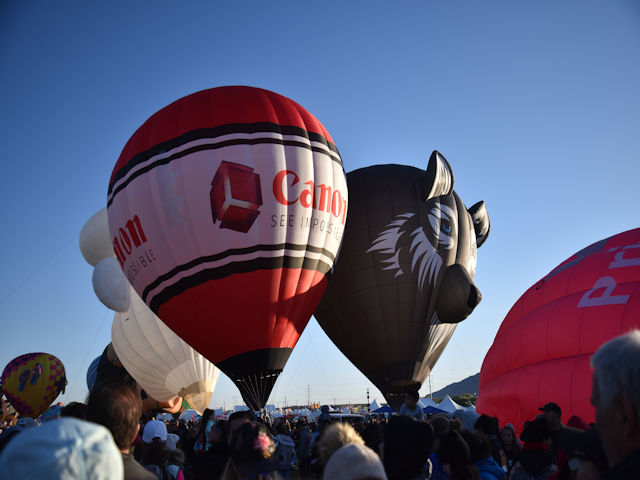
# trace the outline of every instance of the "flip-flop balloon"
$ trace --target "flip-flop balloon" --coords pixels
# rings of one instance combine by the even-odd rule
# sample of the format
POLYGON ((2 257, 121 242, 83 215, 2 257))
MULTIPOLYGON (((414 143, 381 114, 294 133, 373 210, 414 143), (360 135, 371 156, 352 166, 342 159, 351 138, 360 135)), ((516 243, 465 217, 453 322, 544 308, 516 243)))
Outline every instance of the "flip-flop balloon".
POLYGON ((60 392, 64 392, 67 381, 64 367, 61 361, 55 356, 45 353, 29 353, 13 359, 5 368, 2 374, 1 381, 2 389, 9 402, 21 416, 36 418, 48 409, 60 392))

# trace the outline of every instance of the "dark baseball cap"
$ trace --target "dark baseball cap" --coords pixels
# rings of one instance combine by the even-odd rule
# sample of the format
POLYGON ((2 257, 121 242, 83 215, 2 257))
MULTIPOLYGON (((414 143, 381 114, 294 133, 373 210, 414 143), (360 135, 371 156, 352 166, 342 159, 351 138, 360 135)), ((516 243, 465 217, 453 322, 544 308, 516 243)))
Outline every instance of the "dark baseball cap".
POLYGON ((543 412, 550 411, 554 412, 561 416, 561 409, 557 404, 553 402, 550 402, 539 408, 539 410, 543 412))

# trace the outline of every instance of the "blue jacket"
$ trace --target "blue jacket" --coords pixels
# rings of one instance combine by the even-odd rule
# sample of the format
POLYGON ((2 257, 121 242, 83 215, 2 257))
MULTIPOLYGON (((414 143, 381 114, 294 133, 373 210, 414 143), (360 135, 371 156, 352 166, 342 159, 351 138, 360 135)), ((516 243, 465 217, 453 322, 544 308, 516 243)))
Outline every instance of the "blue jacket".
POLYGON ((475 463, 475 464, 479 471, 479 476, 480 480, 502 480, 506 477, 506 472, 498 465, 492 457, 488 457, 475 463))

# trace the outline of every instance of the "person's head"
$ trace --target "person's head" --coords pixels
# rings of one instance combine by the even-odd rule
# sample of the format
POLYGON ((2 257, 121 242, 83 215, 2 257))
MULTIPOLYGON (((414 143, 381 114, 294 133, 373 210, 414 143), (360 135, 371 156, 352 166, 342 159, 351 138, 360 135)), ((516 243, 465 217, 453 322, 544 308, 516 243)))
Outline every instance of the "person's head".
POLYGON ((553 433, 547 422, 544 418, 536 418, 536 419, 525 423, 520 439, 525 443, 542 443, 550 447, 553 433))
POLYGON ((561 425, 561 417, 562 411, 558 404, 554 402, 550 402, 539 408, 539 411, 543 412, 543 417, 547 422, 550 428, 554 431, 558 429, 561 425))
POLYGON ((276 426, 276 434, 281 435, 289 435, 289 430, 286 422, 280 421, 276 426))
POLYGON ((142 411, 142 401, 136 388, 128 382, 111 382, 97 385, 90 393, 86 408, 86 419, 104 426, 112 433, 116 444, 121 451, 128 451, 134 440, 139 428, 139 422, 142 411))
POLYGON ((448 418, 444 416, 439 416, 431 418, 430 422, 434 430, 435 438, 433 449, 436 453, 439 449, 440 443, 443 438, 449 433, 450 429, 450 423, 448 418))
POLYGON ((505 450, 511 451, 519 449, 519 446, 516 437, 515 430, 512 424, 508 424, 501 430, 499 439, 502 445, 505 450))
POLYGON ((349 443, 337 449, 329 459, 324 469, 323 480, 330 480, 336 479, 347 480, 356 480, 360 479, 375 480, 387 480, 387 475, 378 455, 372 449, 358 443, 349 443))
POLYGON ((472 463, 476 463, 487 458, 492 457, 492 450, 488 440, 481 438, 466 430, 459 432, 459 433, 469 448, 472 463))
POLYGON ((230 445, 233 433, 241 426, 248 423, 252 422, 253 416, 250 411, 237 411, 239 412, 234 412, 229 416, 228 425, 227 440, 230 445))
POLYGON ((607 342, 599 348, 591 358, 591 364, 594 370, 591 401, 596 411, 596 427, 600 435, 605 452, 612 466, 640 447, 640 331, 635 330, 607 342))
POLYGON ((472 464, 470 450, 468 445, 459 433, 455 431, 449 431, 441 440, 438 456, 444 470, 451 480, 473 479, 478 477, 477 468, 472 464))
POLYGON ((475 426, 476 433, 481 437, 487 437, 493 435, 497 435, 499 430, 499 426, 498 421, 496 417, 491 417, 483 413, 476 421, 475 426))
POLYGON ((415 408, 419 399, 419 394, 417 390, 413 390, 406 392, 404 397, 404 401, 407 406, 408 407, 412 409, 416 409, 415 408))
POLYGON ((230 445, 231 449, 231 463, 235 470, 242 478, 249 477, 253 478, 271 474, 279 467, 279 458, 276 452, 275 444, 273 439, 264 425, 252 422, 240 425, 233 433, 230 445))
POLYGON ((80 419, 86 419, 86 405, 82 403, 78 402, 72 402, 63 407, 62 407, 60 415, 63 417, 72 417, 80 419))
POLYGON ((412 478, 420 474, 431 453, 435 436, 433 428, 429 423, 416 421, 408 416, 393 416, 384 430, 383 437, 383 462, 388 476, 390 480, 406 478, 412 478))
POLYGON ((209 433, 208 439, 209 443, 214 444, 224 441, 226 441, 229 428, 229 425, 227 421, 221 419, 216 422, 213 427, 209 433))
POLYGON ((41 427, 27 429, 11 440, 0 456, 0 470, 4 478, 29 479, 33 478, 60 479, 78 478, 107 479, 123 478, 123 465, 121 453, 115 443, 111 434, 104 426, 71 417, 67 417, 44 423, 41 427))
POLYGON ((348 444, 355 444, 364 445, 364 441, 351 425, 347 423, 334 423, 328 425, 319 439, 317 447, 318 455, 318 459, 321 464, 325 464, 331 456, 336 451, 341 447, 348 444))

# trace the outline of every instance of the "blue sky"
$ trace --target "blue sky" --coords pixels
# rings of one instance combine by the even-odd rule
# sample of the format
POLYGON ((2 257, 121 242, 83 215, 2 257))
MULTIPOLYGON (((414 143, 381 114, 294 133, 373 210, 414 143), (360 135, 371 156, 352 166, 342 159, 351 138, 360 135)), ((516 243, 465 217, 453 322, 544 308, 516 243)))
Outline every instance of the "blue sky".
MULTIPOLYGON (((0 5, 0 138, 3 147, 0 204, 2 225, 0 287, 1 367, 20 354, 39 350, 54 354, 64 362, 70 386, 61 401, 84 400, 86 368, 109 341, 113 314, 96 299, 91 286, 91 270, 78 249, 78 233, 90 216, 105 205, 108 180, 117 157, 130 135, 155 111, 189 93, 216 86, 242 84, 273 90, 300 103, 326 125, 340 150, 346 171, 374 164, 397 163, 425 167, 431 150, 438 149, 447 157, 455 173, 455 189, 468 206, 484 199, 492 221, 491 235, 479 251, 476 282, 484 298, 471 317, 460 325, 434 370, 431 383, 434 390, 478 372, 504 316, 520 295, 559 263, 591 242, 639 226, 640 124, 640 5, 635 1, 511 1, 306 2, 22 2, 10 0, 0 5)), ((365 402, 367 387, 371 398, 383 398, 331 343, 314 320, 310 321, 275 388, 269 403, 306 403, 308 388, 313 402, 365 402)), ((221 377, 212 405, 238 404, 240 395, 228 379, 221 377)))

